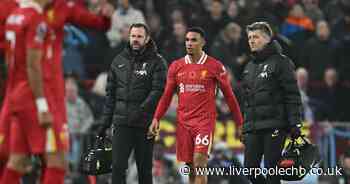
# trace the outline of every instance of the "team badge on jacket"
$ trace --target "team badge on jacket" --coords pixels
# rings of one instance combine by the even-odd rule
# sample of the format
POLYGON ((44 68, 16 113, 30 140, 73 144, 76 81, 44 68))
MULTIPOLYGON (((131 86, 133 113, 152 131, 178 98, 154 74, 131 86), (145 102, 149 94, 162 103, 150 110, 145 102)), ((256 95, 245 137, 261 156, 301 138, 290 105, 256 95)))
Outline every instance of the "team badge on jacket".
POLYGON ((264 65, 263 71, 259 74, 259 77, 264 78, 268 78, 268 72, 267 71, 268 65, 266 65, 268 64, 264 65))
POLYGON ((146 76, 148 74, 146 69, 147 63, 143 63, 141 70, 135 70, 135 74, 138 76, 146 76))

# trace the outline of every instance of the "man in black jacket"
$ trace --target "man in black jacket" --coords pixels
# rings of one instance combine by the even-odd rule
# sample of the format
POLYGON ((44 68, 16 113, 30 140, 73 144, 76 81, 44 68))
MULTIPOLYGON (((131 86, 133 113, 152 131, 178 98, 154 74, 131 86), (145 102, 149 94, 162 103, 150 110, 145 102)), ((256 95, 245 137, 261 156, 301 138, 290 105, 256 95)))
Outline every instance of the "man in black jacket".
POLYGON ((102 137, 107 129, 112 123, 115 129, 113 135, 113 169, 112 176, 113 184, 125 184, 126 172, 128 165, 128 159, 132 150, 134 150, 138 173, 139 184, 152 184, 152 161, 153 145, 154 139, 147 139, 148 128, 153 118, 153 115, 164 89, 166 78, 166 72, 167 68, 166 63, 162 57, 158 54, 155 43, 150 39, 148 26, 141 24, 132 24, 129 30, 129 45, 118 55, 117 55, 112 63, 108 76, 107 85, 107 96, 103 118, 103 124, 98 132, 102 137))
MULTIPOLYGON (((244 165, 248 168, 260 168, 260 162, 264 154, 264 164, 266 168, 275 168, 277 162, 280 158, 286 136, 289 132, 292 138, 296 138, 300 135, 301 111, 301 100, 294 73, 294 66, 291 60, 286 56, 282 54, 282 50, 277 41, 271 41, 273 34, 268 22, 257 22, 247 26, 247 31, 249 44, 252 54, 252 59, 246 66, 243 72, 242 81, 242 86, 244 93, 244 107, 243 142, 245 145, 245 156, 244 165)), ((266 178, 261 175, 255 176, 253 175, 248 176, 253 184, 279 184, 280 180, 278 176, 268 174, 266 178)))

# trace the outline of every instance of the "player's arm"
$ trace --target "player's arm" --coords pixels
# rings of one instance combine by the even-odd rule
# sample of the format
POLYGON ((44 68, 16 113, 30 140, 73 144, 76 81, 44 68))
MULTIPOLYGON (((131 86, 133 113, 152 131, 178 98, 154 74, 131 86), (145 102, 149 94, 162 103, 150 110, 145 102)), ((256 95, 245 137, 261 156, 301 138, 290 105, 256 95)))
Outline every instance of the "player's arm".
MULTIPOLYGON (((68 15, 68 21, 73 24, 90 28, 93 28, 101 31, 105 31, 108 30, 111 24, 110 15, 106 15, 110 13, 104 13, 105 15, 104 16, 100 15, 97 15, 89 11, 87 8, 80 4, 72 2, 68 2, 67 4, 69 17, 68 15)), ((101 10, 101 11, 105 12, 105 9, 101 10)), ((110 5, 106 5, 104 6, 108 6, 110 5)))
POLYGON ((42 50, 38 48, 27 48, 27 72, 29 83, 30 86, 36 99, 44 98, 43 86, 42 73, 41 65, 41 61, 43 54, 42 50))
POLYGON ((238 126, 240 127, 243 123, 243 119, 242 114, 240 109, 239 104, 233 92, 230 81, 228 77, 228 74, 226 70, 222 64, 221 66, 220 66, 216 69, 215 74, 217 80, 219 84, 219 86, 221 90, 232 113, 233 117, 233 119, 238 126))
POLYGON ((46 36, 47 30, 46 24, 42 22, 32 23, 28 29, 26 35, 26 67, 29 84, 34 96, 36 100, 36 104, 39 115, 39 122, 42 126, 46 127, 51 125, 52 121, 52 117, 48 110, 48 104, 44 94, 43 76, 42 71, 42 66, 41 61, 42 63, 44 53, 43 52, 43 43, 46 36))
POLYGON ((167 75, 167 79, 165 89, 163 94, 157 106, 157 107, 156 111, 154 115, 154 119, 158 121, 163 117, 167 110, 171 102, 173 95, 174 91, 176 88, 176 81, 175 76, 176 76, 175 72, 176 68, 176 63, 170 65, 169 70, 167 75))
POLYGON ((176 64, 174 63, 172 64, 171 64, 168 71, 166 84, 164 92, 157 106, 156 113, 155 111, 154 117, 150 126, 148 130, 147 137, 148 138, 150 139, 155 137, 159 132, 159 120, 163 117, 167 110, 171 102, 173 95, 174 91, 176 88, 176 81, 175 76, 176 76, 175 72, 176 64))
POLYGON ((152 74, 152 88, 149 94, 142 104, 140 106, 143 111, 144 112, 148 112, 154 113, 154 111, 164 91, 167 75, 167 66, 166 61, 162 58, 160 58, 159 63, 155 66, 154 71, 152 74))

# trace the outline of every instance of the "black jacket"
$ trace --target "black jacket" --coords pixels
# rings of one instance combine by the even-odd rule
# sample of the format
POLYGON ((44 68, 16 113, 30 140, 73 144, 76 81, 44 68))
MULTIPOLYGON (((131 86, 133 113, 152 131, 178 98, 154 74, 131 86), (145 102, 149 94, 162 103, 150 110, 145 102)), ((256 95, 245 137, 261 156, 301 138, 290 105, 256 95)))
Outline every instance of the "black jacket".
POLYGON ((149 41, 144 50, 139 53, 136 53, 128 46, 118 55, 114 59, 111 65, 108 76, 106 89, 107 93, 106 98, 107 96, 103 117, 103 122, 105 127, 109 127, 113 122, 116 126, 125 125, 135 127, 139 127, 146 128, 151 122, 159 100, 164 90, 166 79, 167 66, 166 61, 158 53, 154 41, 149 41))
POLYGON ((246 66, 243 72, 242 81, 242 85, 244 96, 244 117, 245 121, 243 125, 243 132, 247 132, 264 129, 275 128, 284 128, 301 123, 301 99, 295 78, 294 71, 294 65, 290 59, 285 55, 281 54, 282 50, 277 41, 273 41, 266 46, 262 51, 252 54, 252 59, 246 66))

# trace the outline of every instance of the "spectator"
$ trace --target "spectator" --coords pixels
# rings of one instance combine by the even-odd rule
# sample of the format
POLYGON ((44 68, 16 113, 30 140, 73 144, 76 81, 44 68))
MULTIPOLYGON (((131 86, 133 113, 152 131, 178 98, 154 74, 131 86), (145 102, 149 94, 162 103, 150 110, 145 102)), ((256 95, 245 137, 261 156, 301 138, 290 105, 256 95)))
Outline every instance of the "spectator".
POLYGON ((308 90, 308 71, 304 68, 298 68, 296 71, 296 76, 298 87, 300 92, 303 109, 303 119, 310 123, 313 123, 314 121, 314 115, 313 110, 311 106, 311 100, 307 92, 308 90))
POLYGON ((64 50, 63 55, 63 62, 64 74, 75 73, 79 76, 80 79, 86 79, 85 67, 82 60, 83 60, 82 55, 82 48, 88 45, 88 39, 84 32, 83 32, 74 26, 72 25, 66 25, 64 28, 65 34, 63 46, 64 50))
POLYGON ((301 66, 305 67, 309 71, 310 81, 322 81, 325 69, 334 65, 335 51, 332 46, 332 42, 330 38, 330 29, 327 22, 322 20, 317 22, 316 29, 316 33, 313 37, 306 41, 304 48, 302 50, 308 52, 300 52, 300 57, 299 59, 301 66))
POLYGON ((310 17, 314 24, 319 21, 323 19, 324 17, 323 13, 320 8, 319 5, 319 0, 302 0, 302 3, 304 7, 306 17, 310 17))
POLYGON ((324 8, 323 7, 323 11, 326 19, 330 24, 332 28, 341 18, 345 16, 345 12, 349 12, 350 10, 350 1, 346 0, 328 0, 328 1, 324 8))
POLYGON ((226 16, 225 18, 223 3, 221 0, 212 0, 209 12, 208 11, 209 16, 204 20, 203 25, 204 30, 206 30, 207 36, 206 47, 209 48, 210 48, 211 44, 212 44, 213 40, 225 26, 228 22, 228 20, 226 16))
POLYGON ((260 6, 258 6, 256 12, 255 10, 255 14, 254 21, 264 21, 268 22, 272 25, 279 26, 277 25, 281 25, 287 16, 288 14, 288 7, 289 7, 286 1, 278 0, 264 0, 266 1, 261 1, 259 2, 260 6))
POLYGON ((247 18, 244 17, 247 17, 243 15, 242 12, 243 12, 241 8, 238 5, 237 1, 230 1, 228 5, 228 7, 226 11, 227 17, 228 15, 229 22, 235 22, 239 25, 241 26, 245 26, 248 22, 247 18))
POLYGON ((173 9, 170 15, 170 18, 168 22, 169 23, 168 27, 172 27, 173 24, 179 22, 186 22, 185 16, 183 11, 182 8, 178 7, 174 9, 173 9))
POLYGON ((83 137, 87 132, 90 127, 94 121, 94 118, 92 114, 91 110, 87 104, 78 94, 78 86, 75 78, 71 77, 67 77, 65 85, 66 87, 66 105, 67 109, 68 127, 69 132, 71 141, 71 147, 69 155, 69 160, 72 165, 73 171, 77 171, 79 165, 80 158, 83 142, 83 137))
POLYGON ((165 41, 163 49, 163 54, 168 63, 168 65, 170 65, 172 61, 181 57, 186 53, 184 46, 185 39, 185 35, 187 27, 184 22, 175 22, 173 25, 173 33, 169 40, 165 41))
POLYGON ((166 36, 165 28, 163 27, 161 23, 162 23, 159 15, 155 13, 151 13, 147 18, 147 22, 150 28, 151 34, 151 36, 158 45, 162 46, 166 36))
POLYGON ((335 61, 336 59, 336 67, 339 72, 340 77, 339 75, 341 81, 348 80, 350 80, 350 73, 348 72, 350 69, 350 62, 349 64, 350 56, 350 51, 349 53, 350 47, 350 11, 343 17, 342 17, 334 27, 333 30, 334 33, 333 36, 336 40, 338 44, 336 50, 336 56, 335 61))
POLYGON ((343 121, 350 120, 347 116, 349 116, 346 110, 348 105, 347 106, 347 101, 343 100, 346 99, 347 94, 347 90, 339 83, 338 79, 338 75, 337 71, 333 68, 327 68, 324 74, 324 79, 325 87, 322 88, 316 92, 315 97, 317 99, 325 104, 324 114, 321 114, 321 120, 336 121, 343 121))
POLYGON ((112 24, 110 29, 107 33, 107 36, 110 42, 111 47, 114 47, 118 45, 121 41, 121 31, 123 27, 129 27, 131 24, 136 23, 145 23, 145 19, 143 14, 140 10, 133 8, 133 7, 129 2, 129 0, 118 0, 118 4, 117 8, 113 14, 112 17, 112 24))
MULTIPOLYGON (((120 31, 121 36, 120 40, 121 39, 119 43, 113 47, 109 47, 107 55, 104 57, 106 57, 106 61, 109 61, 109 65, 111 62, 115 57, 117 55, 122 52, 123 49, 128 45, 129 33, 129 27, 128 26, 122 27, 120 31)), ((103 72, 107 70, 103 70, 99 72, 103 72)))
POLYGON ((244 66, 245 62, 247 62, 247 57, 245 53, 247 51, 246 44, 242 39, 242 32, 241 28, 238 24, 231 22, 225 26, 225 27, 215 39, 210 49, 210 53, 216 58, 218 59, 233 72, 234 77, 239 80, 242 70, 244 66))
POLYGON ((295 4, 291 9, 289 12, 289 16, 286 19, 281 28, 281 34, 285 35, 286 36, 294 42, 297 46, 302 45, 302 44, 306 39, 310 37, 311 34, 314 30, 314 26, 311 19, 305 15, 303 8, 300 4, 295 4))

